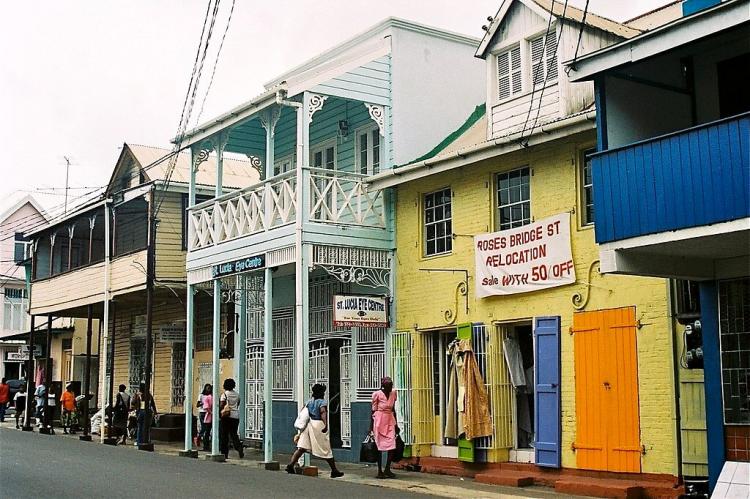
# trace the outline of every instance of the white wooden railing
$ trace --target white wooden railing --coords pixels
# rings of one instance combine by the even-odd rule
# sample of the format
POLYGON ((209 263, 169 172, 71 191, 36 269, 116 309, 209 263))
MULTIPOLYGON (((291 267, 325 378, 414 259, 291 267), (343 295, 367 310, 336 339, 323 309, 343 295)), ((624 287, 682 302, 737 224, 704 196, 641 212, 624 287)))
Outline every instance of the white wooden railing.
MULTIPOLYGON (((216 245, 231 240, 263 232, 295 222, 297 214, 297 183, 295 171, 290 171, 260 183, 199 204, 188 210, 188 250, 192 251, 216 245)), ((317 223, 385 228, 386 223, 382 191, 367 191, 364 175, 319 169, 305 168, 305 175, 309 193, 308 219, 317 223)))
POLYGON ((333 171, 321 169, 310 169, 310 221, 346 225, 352 225, 385 228, 385 216, 382 190, 368 190, 365 182, 366 176, 359 174, 333 171))
POLYGON ((197 205, 189 209, 188 249, 192 251, 225 242, 234 239, 262 232, 294 222, 296 218, 296 174, 292 171, 274 177, 269 180, 197 205))

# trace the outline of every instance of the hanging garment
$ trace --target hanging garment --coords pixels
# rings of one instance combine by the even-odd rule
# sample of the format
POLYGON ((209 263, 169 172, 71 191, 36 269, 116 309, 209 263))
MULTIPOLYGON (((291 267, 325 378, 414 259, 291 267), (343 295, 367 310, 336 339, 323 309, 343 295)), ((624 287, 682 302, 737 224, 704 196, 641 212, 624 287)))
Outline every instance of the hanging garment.
POLYGON ((473 351, 468 350, 464 352, 464 358, 466 382, 466 409, 464 417, 465 438, 469 440, 474 438, 492 435, 492 421, 489 410, 489 405, 488 396, 484 380, 481 374, 473 351))
POLYGON ((527 386, 527 381, 524 372, 522 355, 517 341, 513 338, 507 338, 503 340, 503 349, 507 367, 508 367, 511 383, 516 389, 522 386, 527 386))
POLYGON ((450 353, 450 365, 448 389, 448 397, 446 405, 446 420, 444 432, 444 437, 452 439, 458 439, 458 418, 457 401, 458 393, 457 368, 455 360, 457 355, 450 353))

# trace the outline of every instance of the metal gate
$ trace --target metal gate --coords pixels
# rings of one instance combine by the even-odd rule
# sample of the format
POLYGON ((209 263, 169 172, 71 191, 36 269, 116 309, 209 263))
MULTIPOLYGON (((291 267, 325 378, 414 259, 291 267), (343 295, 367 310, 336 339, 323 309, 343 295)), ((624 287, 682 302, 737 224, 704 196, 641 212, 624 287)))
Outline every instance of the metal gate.
POLYGON ((146 345, 146 339, 131 339, 130 349, 129 370, 129 382, 131 394, 139 390, 140 383, 144 381, 145 377, 146 345))
POLYGON ((395 332, 390 337, 390 358, 391 364, 389 370, 392 374, 394 386, 397 396, 396 412, 398 425, 401 430, 401 436, 407 446, 413 443, 412 426, 412 397, 411 340, 409 332, 395 332))
POLYGON ((182 407, 185 401, 185 369, 186 351, 185 343, 172 343, 172 356, 171 403, 172 407, 182 407))
POLYGON ((351 388, 352 380, 351 365, 352 361, 351 350, 351 341, 346 339, 340 349, 340 411, 341 433, 342 447, 348 448, 351 447, 351 388))
POLYGON ((259 440, 263 438, 263 422, 264 418, 263 395, 263 345, 248 345, 246 351, 246 371, 245 376, 246 390, 245 394, 246 400, 245 404, 246 420, 245 438, 259 440))

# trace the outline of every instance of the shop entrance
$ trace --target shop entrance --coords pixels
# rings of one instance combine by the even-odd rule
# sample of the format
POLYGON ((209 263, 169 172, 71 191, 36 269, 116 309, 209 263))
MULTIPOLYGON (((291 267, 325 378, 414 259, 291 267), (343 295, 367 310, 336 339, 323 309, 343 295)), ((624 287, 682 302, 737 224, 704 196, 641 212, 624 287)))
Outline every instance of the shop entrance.
POLYGON ((515 394, 513 398, 513 433, 514 447, 510 454, 511 461, 534 463, 535 420, 536 416, 535 395, 534 335, 531 322, 520 322, 501 326, 504 331, 503 338, 503 353, 515 394))
POLYGON ((440 425, 440 437, 432 449, 432 456, 439 457, 458 458, 458 429, 460 425, 458 418, 458 409, 455 402, 455 394, 451 389, 451 384, 457 389, 452 379, 454 370, 453 359, 449 354, 452 344, 457 338, 457 333, 455 329, 447 329, 430 333, 432 337, 431 345, 433 366, 432 367, 434 392, 438 395, 435 408, 435 414, 439 417, 440 425))

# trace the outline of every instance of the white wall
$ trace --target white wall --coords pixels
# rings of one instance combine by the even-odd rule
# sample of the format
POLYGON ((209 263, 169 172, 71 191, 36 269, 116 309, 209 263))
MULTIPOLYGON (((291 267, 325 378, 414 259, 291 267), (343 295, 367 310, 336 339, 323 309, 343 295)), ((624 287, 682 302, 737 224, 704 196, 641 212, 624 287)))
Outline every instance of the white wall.
POLYGON ((392 37, 392 81, 394 164, 399 165, 409 162, 429 151, 447 136, 464 123, 476 106, 485 102, 485 62, 474 57, 475 45, 433 37, 402 29, 394 29, 392 37))

